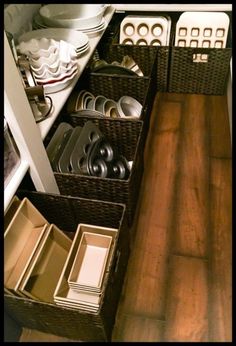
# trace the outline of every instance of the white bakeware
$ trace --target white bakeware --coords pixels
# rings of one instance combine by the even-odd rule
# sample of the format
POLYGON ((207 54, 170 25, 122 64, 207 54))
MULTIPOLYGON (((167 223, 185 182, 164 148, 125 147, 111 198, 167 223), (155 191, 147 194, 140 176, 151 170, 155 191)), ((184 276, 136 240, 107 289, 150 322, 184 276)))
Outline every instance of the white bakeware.
POLYGON ((35 39, 35 38, 25 41, 27 42, 22 41, 18 46, 17 48, 20 52, 20 53, 28 55, 28 54, 32 55, 36 58, 43 57, 47 57, 52 53, 56 53, 58 49, 59 45, 59 43, 53 39, 48 39, 44 37, 40 39, 35 39))
POLYGON ((121 23, 120 28, 120 33, 119 44, 151 45, 165 46, 169 45, 170 30, 170 26, 171 22, 169 18, 162 16, 140 16, 130 15, 125 17, 121 23))
POLYGON ((226 46, 228 32, 229 26, 229 17, 226 13, 220 12, 184 12, 179 18, 176 27, 175 46, 184 47, 216 48, 225 48, 226 46))
POLYGON ((74 72, 69 76, 60 81, 46 84, 43 84, 44 88, 45 95, 46 94, 48 94, 57 92, 64 89, 65 88, 71 83, 73 79, 76 75, 77 74, 77 70, 74 72))
MULTIPOLYGON (((52 73, 54 74, 47 74, 45 73, 43 78, 39 78, 35 73, 34 76, 35 80, 38 85, 41 84, 46 85, 44 84, 49 84, 58 82, 65 79, 73 74, 78 71, 78 65, 76 64, 71 68, 69 69, 64 72, 62 72, 61 68, 58 73, 59 74, 52 73)), ((60 68, 60 66, 58 67, 60 68)))
POLYGON ((33 38, 26 42, 22 41, 17 48, 20 52, 28 55, 31 70, 37 85, 43 85, 45 93, 52 93, 64 89, 71 81, 78 72, 78 67, 77 54, 74 46, 64 40, 56 41, 53 39, 42 38, 38 39, 33 38), (46 56, 40 54, 43 49, 48 52, 52 52, 46 56))
POLYGON ((86 29, 97 26, 101 23, 104 13, 106 9, 109 5, 96 4, 50 4, 40 7, 39 13, 43 19, 43 21, 47 26, 52 27, 59 27, 81 29, 86 29))
POLYGON ((79 50, 85 47, 85 46, 89 44, 89 40, 88 36, 84 33, 80 31, 72 30, 74 29, 59 28, 53 29, 55 28, 49 28, 45 29, 42 29, 30 31, 26 33, 25 33, 18 38, 18 42, 27 41, 33 38, 38 39, 44 38, 53 39, 57 41, 63 40, 73 45, 76 49, 77 50, 79 50))
POLYGON ((31 69, 34 76, 37 80, 44 80, 52 78, 60 78, 66 73, 67 75, 70 71, 71 73, 73 68, 74 69, 76 65, 77 67, 77 62, 70 62, 70 63, 64 66, 65 65, 58 64, 56 71, 54 73, 51 69, 45 68, 44 68, 42 73, 39 73, 36 69, 35 72, 31 66, 31 69))

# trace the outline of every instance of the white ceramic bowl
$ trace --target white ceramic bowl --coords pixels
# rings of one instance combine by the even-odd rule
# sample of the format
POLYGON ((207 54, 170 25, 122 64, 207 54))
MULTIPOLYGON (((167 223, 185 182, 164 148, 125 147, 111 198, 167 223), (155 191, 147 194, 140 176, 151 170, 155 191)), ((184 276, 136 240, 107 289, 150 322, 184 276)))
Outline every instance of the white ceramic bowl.
POLYGON ((75 73, 78 69, 78 66, 74 66, 72 69, 67 71, 63 73, 59 73, 58 75, 49 76, 48 78, 39 78, 35 76, 35 81, 36 79, 37 84, 49 84, 61 81, 75 73))
POLYGON ((64 89, 65 88, 70 84, 76 75, 77 73, 77 71, 75 71, 72 75, 68 76, 62 80, 57 82, 54 81, 53 83, 45 84, 44 85, 44 92, 47 94, 54 93, 64 89))
POLYGON ((48 56, 47 57, 43 56, 38 57, 40 58, 35 58, 35 56, 33 55, 29 56, 29 61, 32 67, 38 69, 43 65, 47 65, 50 68, 51 65, 57 64, 56 66, 60 65, 59 64, 60 59, 59 58, 58 52, 54 53, 52 53, 48 56))
POLYGON ((71 71, 77 66, 77 62, 75 63, 70 63, 65 66, 59 62, 59 63, 55 71, 52 71, 49 65, 43 65, 42 73, 38 73, 38 71, 33 70, 32 66, 31 68, 35 78, 42 79, 47 79, 60 77, 62 75, 71 71))
POLYGON ((50 27, 59 27, 70 28, 83 29, 97 26, 101 23, 105 9, 109 6, 108 5, 90 4, 50 4, 41 7, 39 12, 45 24, 50 27))
POLYGON ((59 42, 58 42, 53 39, 49 39, 44 37, 45 38, 37 39, 33 38, 27 41, 22 41, 17 47, 17 49, 20 53, 28 55, 33 55, 35 59, 41 57, 39 56, 47 57, 51 54, 57 52, 59 46, 59 42))

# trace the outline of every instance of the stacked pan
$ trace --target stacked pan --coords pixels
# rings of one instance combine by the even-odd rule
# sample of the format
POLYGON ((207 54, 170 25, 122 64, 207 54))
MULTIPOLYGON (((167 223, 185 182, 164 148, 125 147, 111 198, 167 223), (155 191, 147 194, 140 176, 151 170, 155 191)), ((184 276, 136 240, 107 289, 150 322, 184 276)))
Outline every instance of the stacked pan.
POLYGON ((85 224, 79 224, 63 269, 54 294, 54 300, 56 304, 63 306, 78 308, 84 310, 94 312, 98 311, 104 290, 104 284, 106 275, 109 271, 111 266, 111 261, 114 250, 115 239, 117 235, 117 229, 96 226, 85 224))
POLYGON ((46 150, 52 167, 55 172, 66 173, 74 173, 99 177, 104 178, 125 179, 129 176, 130 170, 130 164, 124 156, 119 154, 112 145, 108 142, 99 129, 93 122, 87 121, 83 127, 78 126, 74 127, 65 122, 60 123, 54 135, 48 145, 46 150))
POLYGON ((140 102, 133 97, 126 95, 122 96, 117 102, 112 99, 106 97, 102 95, 97 95, 96 97, 90 92, 86 90, 82 90, 78 93, 74 93, 70 99, 67 106, 67 113, 75 112, 79 115, 83 116, 94 115, 101 116, 105 116, 113 118, 140 118, 142 111, 143 107, 140 102))

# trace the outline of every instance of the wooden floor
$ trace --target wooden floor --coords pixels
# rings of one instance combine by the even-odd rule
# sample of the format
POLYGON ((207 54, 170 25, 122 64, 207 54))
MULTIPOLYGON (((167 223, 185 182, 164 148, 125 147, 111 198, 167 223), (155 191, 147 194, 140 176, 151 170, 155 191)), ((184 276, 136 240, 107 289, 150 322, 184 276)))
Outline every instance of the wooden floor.
MULTIPOLYGON (((227 110, 227 100, 225 96, 206 96, 202 95, 158 93, 154 104, 145 153, 145 169, 143 178, 135 227, 133 227, 132 249, 116 319, 112 341, 232 341, 232 175, 231 171, 232 163, 229 124, 227 110)), ((69 340, 35 331, 24 329, 20 341, 25 342, 39 341, 52 342, 69 340)))

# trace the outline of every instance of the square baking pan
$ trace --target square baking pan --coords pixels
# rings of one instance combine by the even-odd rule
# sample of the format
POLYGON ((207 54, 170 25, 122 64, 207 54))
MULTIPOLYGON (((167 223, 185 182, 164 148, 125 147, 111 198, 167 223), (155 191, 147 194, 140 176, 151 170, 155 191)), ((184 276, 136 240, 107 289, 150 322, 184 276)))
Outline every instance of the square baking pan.
POLYGON ((103 276, 105 271, 106 265, 107 260, 111 245, 112 240, 111 236, 104 235, 87 232, 83 232, 83 233, 77 253, 74 260, 68 280, 68 283, 71 288, 77 288, 90 287, 100 291, 102 283, 103 276))

